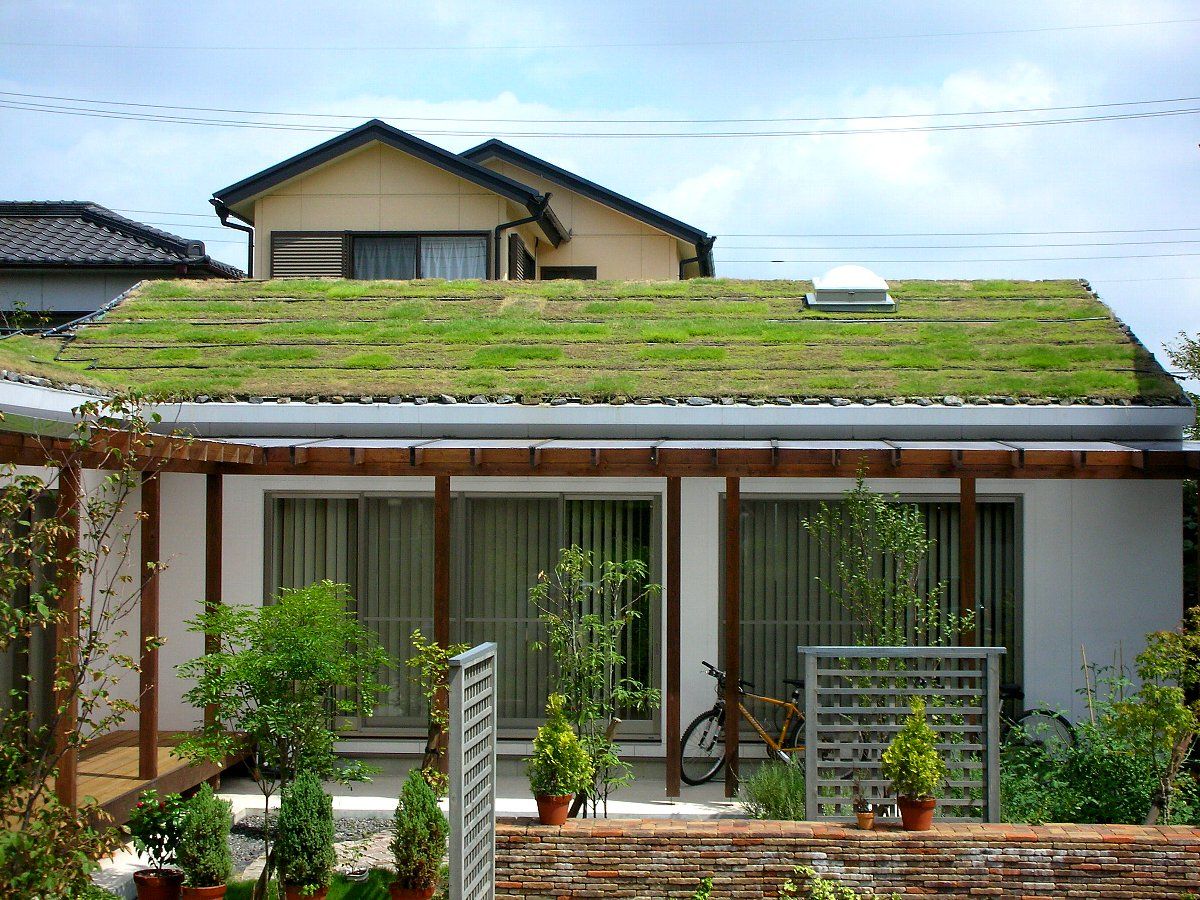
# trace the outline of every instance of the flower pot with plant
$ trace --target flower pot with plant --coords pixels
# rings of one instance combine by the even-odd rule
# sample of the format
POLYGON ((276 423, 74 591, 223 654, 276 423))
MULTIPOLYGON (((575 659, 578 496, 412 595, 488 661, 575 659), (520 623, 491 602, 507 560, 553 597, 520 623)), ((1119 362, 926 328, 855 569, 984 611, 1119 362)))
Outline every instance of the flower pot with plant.
POLYGON ((872 805, 863 794, 860 779, 856 775, 853 787, 853 807, 856 817, 858 828, 862 830, 872 830, 873 828, 875 814, 872 805))
POLYGON ((179 900, 184 873, 175 868, 184 812, 182 797, 177 794, 162 796, 152 790, 143 793, 135 805, 127 825, 137 851, 149 859, 150 867, 133 873, 139 900, 179 900))
POLYGON ((184 811, 176 862, 183 875, 182 900, 218 900, 226 895, 226 884, 232 873, 232 860, 229 845, 231 818, 231 804, 216 797, 211 786, 205 783, 194 796, 184 802, 184 811))
POLYGON ((925 703, 919 699, 913 699, 910 704, 911 712, 900 731, 895 735, 882 757, 882 774, 890 780, 897 797, 904 829, 912 831, 925 831, 931 828, 937 801, 935 794, 946 780, 947 768, 936 747, 938 739, 936 733, 926 720, 925 703))
POLYGON ((449 824, 438 805, 436 796, 418 769, 413 769, 409 773, 401 791, 395 817, 393 840, 391 844, 396 878, 390 888, 392 900, 429 900, 436 890, 441 863, 447 848, 449 824))
POLYGON ((331 796, 326 794, 318 777, 310 772, 301 772, 283 792, 277 826, 276 861, 286 900, 305 898, 324 898, 328 892, 336 860, 334 845, 335 835, 331 796))
POLYGON ((587 789, 593 781, 593 765, 589 755, 571 726, 564 711, 564 696, 552 693, 548 699, 546 724, 538 728, 533 747, 533 755, 526 765, 532 791, 537 802, 539 817, 542 824, 561 825, 566 821, 573 796, 587 789))

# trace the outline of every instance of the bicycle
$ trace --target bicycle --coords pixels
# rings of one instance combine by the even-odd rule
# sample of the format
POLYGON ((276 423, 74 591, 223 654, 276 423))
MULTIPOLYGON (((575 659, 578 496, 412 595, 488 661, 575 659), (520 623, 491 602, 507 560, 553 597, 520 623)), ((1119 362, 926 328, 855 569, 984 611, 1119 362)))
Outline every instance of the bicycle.
MULTIPOLYGON (((1059 712, 1043 707, 1036 707, 1024 710, 1014 717, 1001 714, 1001 744, 1007 743, 1015 731, 1023 742, 1030 745, 1040 745, 1047 749, 1059 748, 1068 749, 1075 743, 1075 729, 1071 722, 1059 712)), ((1000 686, 1000 700, 1012 700, 1018 709, 1024 698, 1024 691, 1017 684, 1007 683, 1000 686)))
MULTIPOLYGON (((712 780, 725 764, 725 747, 724 734, 726 710, 726 673, 707 662, 702 662, 708 675, 716 679, 717 700, 711 709, 697 716, 688 726, 681 741, 681 777, 686 784, 696 786, 712 780)), ((739 679, 739 697, 768 704, 782 710, 784 718, 776 736, 772 735, 739 698, 738 711, 766 746, 768 757, 787 763, 796 763, 798 754, 803 752, 803 713, 800 708, 804 682, 798 679, 784 679, 785 684, 794 686, 789 701, 752 693, 753 684, 739 679)))

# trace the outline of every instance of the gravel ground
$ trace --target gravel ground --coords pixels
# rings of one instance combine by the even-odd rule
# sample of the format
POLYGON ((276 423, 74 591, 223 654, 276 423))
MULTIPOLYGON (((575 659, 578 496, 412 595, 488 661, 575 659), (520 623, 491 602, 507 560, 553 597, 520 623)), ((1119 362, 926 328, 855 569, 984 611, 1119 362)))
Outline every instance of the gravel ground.
MULTIPOLYGON (((263 850, 262 834, 263 816, 248 816, 231 829, 230 845, 235 871, 241 872, 261 857, 263 850)), ((390 818, 335 818, 335 843, 357 842, 390 829, 393 823, 390 818)))

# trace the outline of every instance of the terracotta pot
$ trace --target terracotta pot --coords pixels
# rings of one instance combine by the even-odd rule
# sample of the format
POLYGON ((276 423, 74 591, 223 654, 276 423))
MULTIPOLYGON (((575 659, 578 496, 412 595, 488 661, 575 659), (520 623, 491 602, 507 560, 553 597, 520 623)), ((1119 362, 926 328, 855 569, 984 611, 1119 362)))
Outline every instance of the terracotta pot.
POLYGON ((183 873, 177 870, 167 869, 144 869, 134 873, 134 880, 139 900, 180 900, 183 877, 183 873))
POLYGON ((424 888, 408 888, 400 886, 398 882, 393 882, 390 886, 390 892, 391 900, 430 900, 433 896, 436 889, 436 885, 431 885, 424 888))
POLYGON ((898 801, 902 822, 904 829, 910 831, 927 831, 931 829, 937 801, 935 798, 918 799, 901 797, 898 801))
POLYGON ((875 816, 874 812, 856 812, 857 825, 860 830, 872 830, 875 816))
POLYGON ((559 826, 564 824, 567 820, 573 795, 558 796, 538 795, 536 797, 539 819, 542 824, 559 826))
POLYGON ((321 888, 311 894, 303 894, 299 886, 285 883, 283 887, 285 900, 324 900, 328 893, 328 887, 321 888))
POLYGON ((226 893, 226 885, 209 886, 205 887, 189 886, 186 885, 182 887, 181 900, 218 900, 225 897, 226 893))

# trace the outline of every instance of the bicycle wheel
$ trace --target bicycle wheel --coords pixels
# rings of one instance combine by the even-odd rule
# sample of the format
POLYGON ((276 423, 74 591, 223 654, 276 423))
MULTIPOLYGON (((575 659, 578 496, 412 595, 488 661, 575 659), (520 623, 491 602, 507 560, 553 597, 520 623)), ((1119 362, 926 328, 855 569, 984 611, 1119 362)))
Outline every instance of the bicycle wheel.
POLYGON ((1033 709, 1022 712, 1016 720, 1015 727, 1019 730, 1022 740, 1030 744, 1038 744, 1047 749, 1072 747, 1074 740, 1074 727, 1065 717, 1058 713, 1044 709, 1033 709))
POLYGON ((681 742, 681 777, 685 783, 695 786, 709 782, 721 769, 725 763, 724 710, 712 709, 696 717, 686 730, 681 742))

